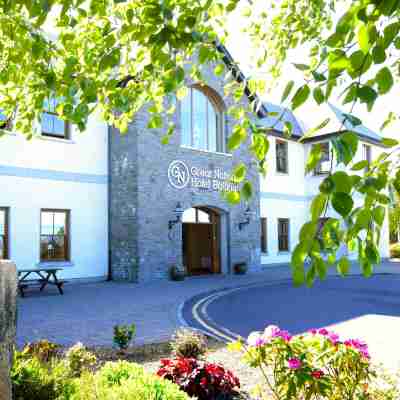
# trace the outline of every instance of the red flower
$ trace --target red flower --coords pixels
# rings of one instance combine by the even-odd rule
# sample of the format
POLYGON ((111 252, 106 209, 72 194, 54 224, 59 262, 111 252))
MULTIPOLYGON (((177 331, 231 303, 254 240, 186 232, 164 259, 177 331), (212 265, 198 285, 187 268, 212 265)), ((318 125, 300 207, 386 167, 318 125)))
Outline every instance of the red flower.
POLYGON ((324 372, 321 370, 314 370, 316 371, 312 371, 311 375, 315 378, 318 379, 322 378, 324 376, 324 372))

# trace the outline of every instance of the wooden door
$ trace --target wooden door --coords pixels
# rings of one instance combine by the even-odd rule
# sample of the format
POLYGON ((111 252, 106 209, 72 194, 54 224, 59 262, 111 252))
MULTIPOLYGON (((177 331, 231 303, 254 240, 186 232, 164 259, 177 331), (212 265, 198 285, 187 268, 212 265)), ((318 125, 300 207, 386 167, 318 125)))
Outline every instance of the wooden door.
POLYGON ((214 247, 213 243, 214 239, 213 228, 213 224, 197 223, 183 223, 183 251, 184 261, 190 275, 197 275, 213 273, 214 271, 214 247))

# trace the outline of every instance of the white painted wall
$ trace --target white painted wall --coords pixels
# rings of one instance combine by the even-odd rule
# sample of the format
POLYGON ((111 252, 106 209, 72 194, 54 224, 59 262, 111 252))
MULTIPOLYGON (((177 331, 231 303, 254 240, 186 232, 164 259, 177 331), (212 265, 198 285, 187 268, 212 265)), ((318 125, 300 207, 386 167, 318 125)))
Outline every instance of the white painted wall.
MULTIPOLYGON (((272 137, 270 141, 271 146, 268 157, 268 172, 266 177, 261 177, 260 217, 267 217, 268 254, 261 253, 261 261, 264 266, 290 262, 291 253, 278 253, 278 218, 290 218, 290 247, 292 251, 298 242, 298 234, 303 223, 309 219, 309 212, 311 200, 318 192, 318 188, 325 176, 315 176, 311 174, 305 176, 305 166, 308 155, 311 150, 311 144, 304 144, 288 141, 289 163, 289 173, 285 175, 276 172, 275 149, 276 138, 272 137)), ((382 231, 380 251, 382 257, 389 257, 389 239, 388 218, 386 218, 382 231)), ((372 160, 376 159, 384 149, 371 144, 372 152, 372 160)), ((363 159, 362 146, 364 142, 360 141, 354 163, 363 159)), ((328 216, 337 216, 333 210, 328 210, 328 216)), ((356 254, 352 254, 350 258, 356 258, 356 254)), ((355 199, 357 205, 361 200, 355 199)))
POLYGON ((9 255, 19 269, 33 268, 40 263, 39 247, 40 243, 40 210, 45 208, 70 210, 70 263, 52 263, 64 267, 62 278, 103 278, 107 275, 108 255, 107 154, 107 126, 93 117, 89 122, 87 131, 83 133, 72 131, 71 140, 44 138, 38 138, 28 141, 20 134, 10 134, 0 138, 0 207, 10 207, 10 228, 9 255))

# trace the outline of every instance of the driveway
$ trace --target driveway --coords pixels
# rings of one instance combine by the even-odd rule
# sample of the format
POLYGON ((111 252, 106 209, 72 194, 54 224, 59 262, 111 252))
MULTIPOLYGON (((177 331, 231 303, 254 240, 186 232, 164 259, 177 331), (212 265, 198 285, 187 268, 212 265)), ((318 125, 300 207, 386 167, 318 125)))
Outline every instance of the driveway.
POLYGON ((204 330, 225 340, 239 336, 246 337, 252 330, 262 330, 269 324, 277 325, 295 334, 303 333, 312 328, 328 327, 340 334, 342 338, 356 337, 365 340, 369 345, 373 358, 391 368, 400 368, 400 347, 397 345, 400 331, 400 275, 377 275, 368 279, 354 276, 344 279, 333 277, 324 282, 317 282, 313 288, 295 288, 288 282, 275 283, 268 282, 235 289, 223 290, 197 296, 186 303, 183 312, 184 317, 191 326, 204 330))

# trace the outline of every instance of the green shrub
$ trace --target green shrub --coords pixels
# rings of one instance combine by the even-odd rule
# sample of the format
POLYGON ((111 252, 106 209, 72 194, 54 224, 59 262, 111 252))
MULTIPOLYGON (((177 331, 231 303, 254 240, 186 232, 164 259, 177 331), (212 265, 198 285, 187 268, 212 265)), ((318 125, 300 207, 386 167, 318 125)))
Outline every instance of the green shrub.
POLYGON ((58 354, 61 347, 60 345, 51 342, 45 339, 35 342, 26 344, 21 353, 25 357, 35 357, 44 362, 48 362, 58 354))
POLYGON ((13 388, 13 396, 14 400, 53 400, 57 399, 64 393, 68 392, 70 383, 68 370, 63 362, 54 359, 48 362, 43 362, 37 356, 28 357, 24 354, 16 352, 14 356, 14 360, 11 372, 11 377, 13 388))
POLYGON ((171 343, 171 347, 174 357, 181 358, 193 358, 197 359, 206 354, 207 350, 207 341, 206 337, 202 334, 193 330, 185 328, 181 328, 176 331, 172 339, 171 343))
POLYGON ((400 258, 400 243, 390 244, 390 254, 391 258, 400 258))
POLYGON ((83 371, 92 369, 95 366, 97 359, 95 355, 87 350, 85 346, 82 343, 78 342, 67 351, 65 355, 65 360, 70 372, 72 376, 77 377, 81 375, 83 371))
POLYGON ((166 380, 163 380, 154 375, 145 372, 144 369, 136 364, 123 361, 106 363, 102 369, 95 374, 84 373, 80 379, 75 380, 74 392, 69 400, 187 400, 190 398, 174 384, 166 380))
POLYGON ((130 325, 115 325, 114 328, 114 334, 113 341, 116 346, 121 350, 126 350, 133 339, 135 335, 136 331, 135 323, 130 325))

